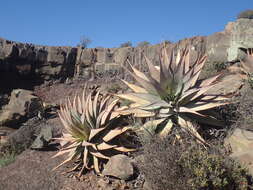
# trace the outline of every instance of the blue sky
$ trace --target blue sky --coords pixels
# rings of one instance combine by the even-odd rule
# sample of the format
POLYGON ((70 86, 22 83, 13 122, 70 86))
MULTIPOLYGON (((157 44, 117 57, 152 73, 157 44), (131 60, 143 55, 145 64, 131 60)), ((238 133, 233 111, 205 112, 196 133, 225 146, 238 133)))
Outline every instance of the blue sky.
POLYGON ((15 41, 45 45, 76 46, 80 40, 81 36, 88 36, 92 41, 89 47, 118 47, 122 42, 130 41, 135 45, 141 41, 148 41, 153 44, 159 43, 163 40, 177 41, 184 38, 199 35, 209 35, 215 32, 222 31, 227 23, 236 19, 236 15, 241 11, 247 9, 253 9, 253 0, 172 0, 81 0, 1 0, 1 7, 0 16, 1 22, 0 37, 15 41))

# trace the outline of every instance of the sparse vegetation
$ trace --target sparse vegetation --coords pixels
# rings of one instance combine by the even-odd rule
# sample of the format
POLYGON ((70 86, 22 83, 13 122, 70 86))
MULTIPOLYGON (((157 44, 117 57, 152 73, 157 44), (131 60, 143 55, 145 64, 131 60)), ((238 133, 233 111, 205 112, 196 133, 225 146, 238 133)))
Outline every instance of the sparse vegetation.
POLYGON ((15 161, 17 155, 21 153, 23 150, 23 148, 19 146, 15 145, 8 144, 4 143, 6 144, 0 144, 0 168, 5 166, 15 161))
POLYGON ((165 190, 169 189, 196 190, 208 189, 223 190, 245 190, 249 189, 250 182, 250 176, 246 168, 227 156, 225 151, 220 151, 217 147, 217 145, 209 147, 207 149, 197 143, 194 139, 190 138, 189 134, 182 133, 182 131, 175 134, 170 135, 166 138, 154 137, 148 140, 142 140, 144 149, 143 151, 144 159, 138 163, 141 170, 145 175, 145 177, 153 190, 165 190), (180 143, 174 143, 175 136, 179 133, 182 138, 180 143))
POLYGON ((253 10, 251 9, 249 10, 245 10, 239 13, 237 17, 237 19, 243 18, 252 19, 253 19, 253 10))
POLYGON ((90 43, 92 42, 91 39, 85 36, 82 36, 80 40, 80 43, 77 45, 83 48, 87 48, 90 43))
POLYGON ((165 40, 161 43, 163 44, 167 44, 166 45, 174 43, 173 42, 169 40, 165 40))
MULTIPOLYGON (((235 189, 244 190, 248 188, 250 178, 246 169, 223 153, 223 148, 219 149, 211 145, 209 136, 205 132, 209 134, 210 124, 214 123, 221 126, 239 119, 236 123, 237 126, 250 126, 249 116, 253 115, 249 109, 253 106, 244 99, 240 100, 239 113, 235 112, 238 104, 227 104, 228 97, 217 95, 206 94, 206 90, 212 88, 219 78, 215 74, 227 68, 226 63, 214 63, 210 72, 211 79, 204 76, 205 80, 198 80, 201 71, 205 62, 205 56, 200 56, 194 63, 190 63, 187 49, 182 50, 179 56, 174 56, 166 51, 165 46, 161 55, 161 63, 160 68, 154 65, 145 57, 147 64, 147 72, 140 72, 134 67, 128 64, 130 73, 140 86, 124 81, 124 82, 133 93, 117 94, 128 92, 127 88, 122 88, 118 80, 111 81, 104 85, 105 80, 101 80, 101 84, 97 84, 95 79, 90 88, 94 91, 88 92, 87 86, 83 95, 68 99, 66 104, 62 104, 59 113, 64 129, 63 136, 58 139, 62 145, 60 150, 55 157, 67 154, 67 159, 58 166, 71 162, 73 171, 78 171, 80 176, 84 171, 95 170, 95 173, 101 175, 104 165, 111 156, 121 153, 126 154, 132 150, 131 145, 135 145, 141 149, 138 153, 143 157, 137 166, 141 173, 145 173, 145 179, 154 190, 172 189, 189 190, 218 189, 231 190, 235 189), (141 145, 136 142, 128 142, 129 132, 136 129, 145 129, 136 135, 141 137, 141 145), (98 86, 110 93, 116 94, 121 100, 100 93, 98 86), (209 113, 210 109, 219 114, 220 118, 209 113), (242 102, 248 105, 244 108, 242 102), (125 106, 129 109, 122 110, 125 106)), ((0 167, 15 159, 15 154, 6 154, 0 162, 0 167)), ((85 86, 79 84, 86 81, 78 81, 79 86, 75 86, 75 80, 70 86, 79 90, 85 86)), ((75 94, 63 86, 63 91, 68 91, 68 96, 75 94)), ((57 89, 55 93, 60 93, 57 89)))
POLYGON ((0 156, 0 168, 5 166, 15 161, 16 157, 16 153, 12 152, 7 152, 9 153, 6 153, 0 156))
POLYGON ((151 44, 147 41, 143 41, 141 42, 140 42, 136 45, 139 47, 145 47, 151 44))
POLYGON ((253 98, 252 93, 253 95, 253 89, 249 86, 251 85, 246 83, 241 92, 241 94, 237 99, 237 100, 239 103, 237 111, 238 113, 238 119, 235 124, 237 128, 243 128, 248 130, 252 130, 253 128, 253 98))
POLYGON ((211 149, 207 150, 203 148, 197 146, 193 146, 188 149, 183 155, 180 160, 182 167, 186 168, 191 174, 191 179, 188 181, 191 185, 192 189, 205 189, 228 190, 248 190, 250 183, 250 176, 248 171, 245 167, 241 165, 231 158, 225 155, 220 153, 219 150, 215 150, 216 148, 211 149))
POLYGON ((116 93, 120 91, 121 89, 122 91, 122 88, 119 83, 112 83, 114 84, 110 84, 107 89, 108 92, 111 93, 116 93))
POLYGON ((253 74, 248 74, 248 82, 251 88, 252 90, 253 88, 253 74))
POLYGON ((226 70, 229 65, 229 63, 223 62, 206 62, 204 66, 200 75, 201 80, 202 79, 205 79, 210 77, 213 76, 218 73, 226 70))
POLYGON ((128 41, 129 42, 125 42, 120 45, 120 47, 132 47, 132 42, 128 41))

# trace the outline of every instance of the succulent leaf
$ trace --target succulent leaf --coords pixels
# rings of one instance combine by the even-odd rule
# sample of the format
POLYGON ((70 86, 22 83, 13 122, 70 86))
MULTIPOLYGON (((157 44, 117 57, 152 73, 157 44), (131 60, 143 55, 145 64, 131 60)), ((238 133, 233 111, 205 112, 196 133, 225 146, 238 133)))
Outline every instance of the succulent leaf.
MULTIPOLYGON (((146 74, 136 69, 130 64, 132 72, 128 70, 140 86, 123 81, 133 92, 124 94, 116 94, 117 97, 128 100, 132 102, 129 107, 118 112, 123 115, 132 114, 136 117, 152 117, 156 123, 160 119, 166 120, 163 129, 159 130, 160 135, 164 135, 169 133, 174 126, 179 126, 191 132, 191 134, 201 141, 204 141, 191 122, 189 121, 196 120, 201 123, 206 123, 220 126, 223 123, 212 117, 201 112, 203 111, 227 104, 228 96, 208 94, 208 92, 218 81, 220 74, 211 78, 203 80, 199 80, 199 76, 206 60, 206 56, 198 54, 196 60, 192 62, 190 60, 190 50, 187 48, 178 52, 176 58, 173 49, 170 53, 166 52, 168 47, 164 46, 160 58, 159 67, 153 65, 149 59, 144 55, 149 72, 146 74), (184 118, 187 113, 187 119, 184 118)), ((146 126, 150 126, 150 121, 149 121, 146 126)))
POLYGON ((66 104, 61 105, 59 113, 59 117, 66 131, 61 138, 57 139, 63 144, 62 149, 53 157, 57 157, 67 153, 69 154, 67 159, 58 166, 55 169, 69 162, 74 162, 78 164, 72 169, 77 169, 81 165, 80 175, 85 169, 88 170, 94 168, 97 173, 100 174, 101 169, 105 160, 108 160, 111 156, 121 152, 125 152, 134 151, 132 150, 112 142, 116 142, 131 128, 127 127, 117 127, 115 124, 121 116, 116 112, 118 101, 119 99, 111 100, 109 95, 102 96, 99 91, 95 93, 94 97, 92 97, 93 92, 87 93, 86 89, 84 89, 82 96, 75 96, 72 102, 68 99, 66 104), (107 155, 109 151, 111 155, 107 155), (104 151, 107 151, 106 155, 104 151))

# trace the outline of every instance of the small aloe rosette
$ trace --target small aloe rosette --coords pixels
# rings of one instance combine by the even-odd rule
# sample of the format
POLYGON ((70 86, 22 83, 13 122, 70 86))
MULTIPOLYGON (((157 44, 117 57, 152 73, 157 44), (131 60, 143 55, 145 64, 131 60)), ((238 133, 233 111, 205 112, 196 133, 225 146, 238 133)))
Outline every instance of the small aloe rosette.
POLYGON ((130 151, 134 151, 134 149, 123 146, 121 139, 125 137, 130 128, 128 127, 118 127, 120 116, 117 112, 113 112, 117 109, 118 99, 112 100, 111 95, 101 95, 99 91, 87 93, 86 87, 81 96, 76 96, 72 102, 71 102, 69 98, 66 104, 61 105, 59 113, 59 117, 64 127, 65 132, 61 138, 59 138, 62 148, 54 157, 60 156, 64 154, 68 154, 67 159, 60 164, 55 169, 69 162, 74 162, 75 166, 72 170, 80 168, 80 175, 85 170, 95 169, 96 173, 101 174, 101 169, 103 168, 103 164, 112 156, 121 153, 125 153, 130 151))

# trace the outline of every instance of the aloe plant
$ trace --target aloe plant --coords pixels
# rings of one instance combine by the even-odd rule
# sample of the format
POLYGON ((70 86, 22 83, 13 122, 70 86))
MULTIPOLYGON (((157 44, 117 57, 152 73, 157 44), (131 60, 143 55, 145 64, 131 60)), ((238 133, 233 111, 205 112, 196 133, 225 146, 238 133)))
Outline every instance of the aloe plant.
POLYGON ((198 80, 201 71, 206 60, 206 56, 198 55, 194 62, 190 62, 190 56, 189 49, 187 48, 181 51, 175 56, 174 50, 169 54, 166 47, 164 45, 160 58, 160 65, 156 66, 144 55, 149 71, 147 74, 140 71, 131 65, 132 64, 128 61, 131 70, 126 68, 139 85, 133 84, 123 80, 123 81, 133 92, 122 94, 116 94, 117 97, 128 100, 132 102, 129 107, 119 112, 119 113, 124 115, 132 114, 136 117, 145 117, 152 118, 152 120, 145 123, 143 127, 148 130, 152 130, 163 136, 169 134, 173 127, 181 127, 188 131, 202 142, 205 142, 194 126, 192 121, 197 121, 205 124, 221 126, 224 123, 211 116, 203 113, 203 111, 226 104, 228 97, 217 94, 209 94, 208 92, 218 81, 219 75, 203 80, 198 80))
POLYGON ((92 97, 92 92, 87 95, 86 90, 84 90, 82 96, 76 96, 72 102, 68 99, 67 103, 62 105, 59 112, 59 117, 64 127, 65 131, 62 137, 57 139, 61 141, 62 149, 53 157, 57 157, 67 153, 68 157, 67 159, 55 168, 56 169, 64 164, 72 161, 77 163, 73 169, 74 170, 81 166, 80 175, 85 169, 89 170, 94 168, 99 175, 104 162, 112 156, 119 153, 133 151, 133 149, 127 148, 119 144, 119 140, 125 132, 129 130, 129 127, 118 127, 114 124, 119 120, 119 114, 113 112, 117 106, 118 99, 111 101, 111 97, 108 95, 102 96, 98 91, 93 98, 92 97))

